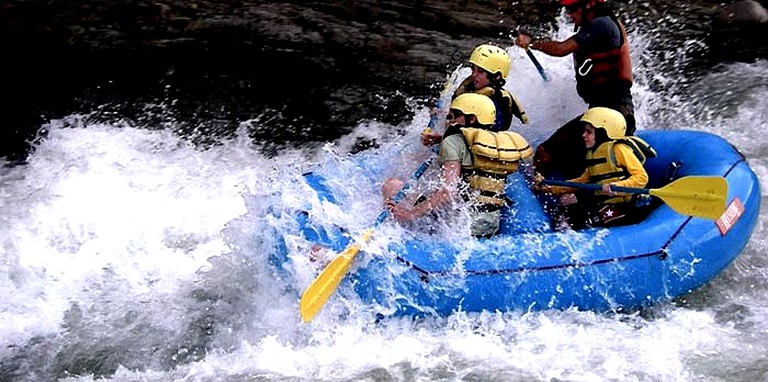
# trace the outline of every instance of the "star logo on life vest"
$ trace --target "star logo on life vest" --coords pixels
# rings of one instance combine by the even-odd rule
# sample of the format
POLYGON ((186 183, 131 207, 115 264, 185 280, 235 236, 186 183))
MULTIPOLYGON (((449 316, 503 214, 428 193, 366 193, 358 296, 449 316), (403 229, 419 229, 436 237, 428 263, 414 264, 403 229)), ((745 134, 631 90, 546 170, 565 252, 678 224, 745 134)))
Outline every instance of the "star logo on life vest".
POLYGON ((613 217, 614 212, 610 209, 605 212, 605 216, 608 218, 613 217))

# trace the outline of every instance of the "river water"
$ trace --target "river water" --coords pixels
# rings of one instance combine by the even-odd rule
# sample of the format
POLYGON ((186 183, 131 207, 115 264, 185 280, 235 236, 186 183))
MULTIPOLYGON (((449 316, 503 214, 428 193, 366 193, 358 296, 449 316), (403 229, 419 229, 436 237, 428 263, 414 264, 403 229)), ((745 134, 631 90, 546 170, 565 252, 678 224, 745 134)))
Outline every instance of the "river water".
MULTIPOLYGON (((375 193, 378 179, 370 179, 349 153, 360 149, 359 141, 376 141, 380 145, 357 155, 400 159, 403 163, 380 160, 375 165, 390 165, 389 175, 405 174, 419 165, 419 147, 416 138, 428 119, 427 109, 397 127, 364 121, 352 133, 328 144, 266 153, 249 138, 249 131, 270 129, 256 120, 244 122, 236 134, 204 149, 174 133, 172 117, 162 126, 139 126, 128 123, 95 123, 78 114, 47 123, 48 137, 40 142, 26 164, 0 169, 0 292, 0 380, 7 381, 273 381, 320 380, 335 381, 446 380, 547 381, 768 381, 768 249, 764 209, 748 246, 731 266, 706 286, 681 299, 632 314, 610 315, 576 311, 556 311, 467 314, 415 322, 401 319, 376 324, 354 298, 336 297, 310 325, 300 323, 296 290, 270 265, 269 256, 281 235, 289 245, 299 246, 288 221, 267 212, 307 204, 306 188, 301 186, 301 173, 320 163, 335 163, 336 175, 361 193, 345 195, 362 214, 342 210, 329 212, 362 228, 380 209, 375 193)), ((768 126, 768 62, 723 64, 692 76, 675 69, 686 57, 686 43, 662 58, 648 53, 658 36, 638 31, 631 35, 637 78, 634 90, 639 129, 695 129, 722 135, 741 150, 768 190, 768 140, 762 137, 768 126)), ((516 129, 535 143, 584 109, 574 91, 570 60, 537 55, 551 79, 545 84, 522 50, 509 46, 513 67, 508 88, 518 94, 533 122, 516 129)))

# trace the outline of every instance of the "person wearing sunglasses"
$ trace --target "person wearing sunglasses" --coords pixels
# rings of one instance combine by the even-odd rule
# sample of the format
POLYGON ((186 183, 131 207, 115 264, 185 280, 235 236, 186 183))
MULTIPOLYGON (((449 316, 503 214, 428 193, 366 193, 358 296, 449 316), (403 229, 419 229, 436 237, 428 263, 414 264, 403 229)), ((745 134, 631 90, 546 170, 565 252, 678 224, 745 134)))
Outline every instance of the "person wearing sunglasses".
MULTIPOLYGON (((420 198, 415 205, 407 202, 394 203, 391 198, 405 185, 401 179, 387 179, 382 189, 386 204, 395 219, 401 223, 412 222, 427 215, 446 216, 439 213, 445 211, 456 202, 464 200, 470 203, 471 222, 469 229, 472 236, 479 237, 490 237, 498 232, 502 208, 507 202, 504 192, 506 183, 505 169, 487 169, 482 166, 483 161, 477 158, 470 149, 467 134, 481 130, 491 130, 496 118, 496 107, 489 97, 475 93, 465 93, 457 97, 452 101, 446 121, 447 128, 439 147, 438 159, 442 169, 441 186, 427 197, 420 198)), ((530 149, 526 141, 515 133, 505 132, 519 137, 518 145, 530 149)), ((467 225, 446 224, 454 230, 467 225)), ((510 173, 518 168, 516 163, 510 173)), ((529 151, 522 158, 533 153, 529 151)))
MULTIPOLYGON (((515 43, 523 49, 531 48, 552 56, 562 57, 572 54, 574 58, 574 67, 577 84, 577 92, 589 107, 606 107, 621 112, 627 123, 626 135, 633 135, 636 129, 633 100, 631 92, 632 82, 632 68, 627 34, 623 25, 605 3, 605 0, 559 0, 577 29, 576 33, 564 41, 556 41, 548 39, 534 39, 522 33, 518 36, 515 43)), ((557 178, 570 178, 582 173, 586 165, 583 160, 584 156, 584 147, 580 144, 582 129, 578 116, 559 129, 538 147, 534 159, 534 166, 544 177, 557 178)))
MULTIPOLYGON (((516 96, 504 88, 511 66, 511 61, 509 55, 503 48, 490 44, 481 44, 474 49, 468 61, 472 70, 471 74, 462 81, 453 94, 452 99, 466 93, 478 93, 490 97, 496 107, 496 118, 490 130, 495 131, 501 131, 508 130, 512 124, 513 118, 517 118, 522 124, 527 124, 529 120, 527 114, 516 96)), ((424 145, 429 146, 440 142, 442 135, 434 130, 428 130, 421 135, 421 140, 424 145)))

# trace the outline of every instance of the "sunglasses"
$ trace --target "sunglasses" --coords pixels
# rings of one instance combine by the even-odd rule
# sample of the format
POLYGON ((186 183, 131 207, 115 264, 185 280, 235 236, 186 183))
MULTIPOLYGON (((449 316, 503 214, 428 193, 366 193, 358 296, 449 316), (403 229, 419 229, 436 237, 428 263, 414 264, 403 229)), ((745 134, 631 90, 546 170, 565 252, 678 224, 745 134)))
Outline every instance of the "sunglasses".
POLYGON ((579 3, 575 3, 577 4, 572 4, 564 7, 567 13, 573 13, 579 10, 583 6, 579 3))

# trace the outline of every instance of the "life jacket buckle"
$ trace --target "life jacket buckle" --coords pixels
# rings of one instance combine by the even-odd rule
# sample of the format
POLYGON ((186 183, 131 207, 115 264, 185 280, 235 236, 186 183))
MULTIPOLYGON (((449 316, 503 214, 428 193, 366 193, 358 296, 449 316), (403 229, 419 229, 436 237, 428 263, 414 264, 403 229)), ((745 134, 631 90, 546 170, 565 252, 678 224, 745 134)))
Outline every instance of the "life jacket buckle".
POLYGON ((591 70, 593 68, 592 59, 587 58, 581 65, 578 69, 577 71, 579 75, 583 77, 587 75, 591 70))

